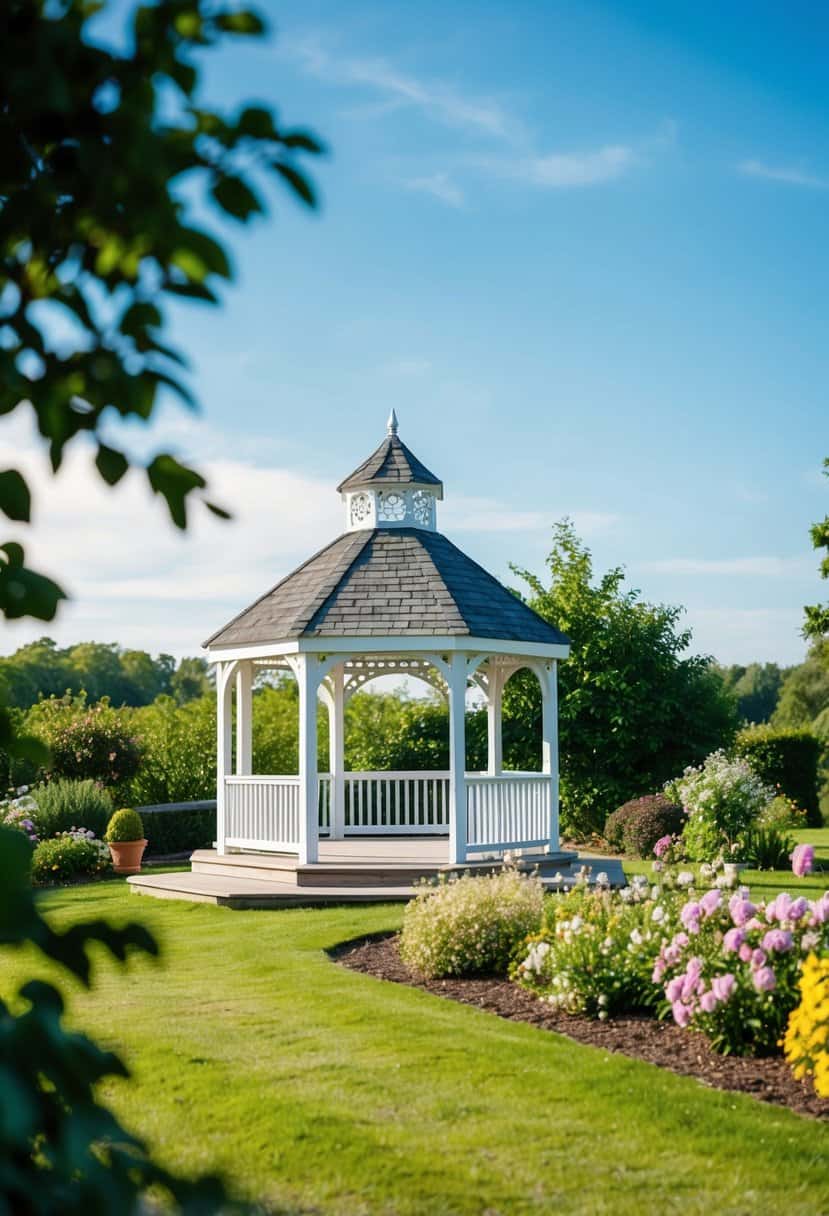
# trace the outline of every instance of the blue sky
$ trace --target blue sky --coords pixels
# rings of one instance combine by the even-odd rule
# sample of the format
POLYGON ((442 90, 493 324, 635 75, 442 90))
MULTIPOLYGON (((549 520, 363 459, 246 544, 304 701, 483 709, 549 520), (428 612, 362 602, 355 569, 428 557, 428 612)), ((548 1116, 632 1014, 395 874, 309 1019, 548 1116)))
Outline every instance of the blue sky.
MULTIPOLYGON (((191 354, 205 416, 197 423, 168 408, 152 442, 201 460, 238 517, 234 525, 201 524, 187 547, 172 536, 137 484, 119 494, 95 495, 76 461, 41 511, 37 549, 76 597, 52 631, 63 642, 90 637, 183 654, 340 528, 341 507, 332 487, 380 441, 389 407, 398 409, 402 437, 447 485, 440 523, 472 556, 506 579, 510 560, 541 571, 553 521, 569 513, 592 550, 598 571, 621 563, 647 599, 685 604, 697 650, 731 661, 800 661, 802 605, 825 596, 807 528, 828 509, 821 460, 829 451, 826 283, 829 279, 829 88, 825 76, 829 15, 814 4, 420 3, 265 3, 277 29, 268 44, 216 52, 206 73, 206 96, 224 104, 253 98, 276 105, 283 122, 315 128, 332 150, 315 171, 324 205, 312 217, 275 192, 269 221, 231 230, 238 278, 222 310, 180 309, 174 335, 191 354)), ((24 624, 6 633, 7 650, 44 630, 24 624)))

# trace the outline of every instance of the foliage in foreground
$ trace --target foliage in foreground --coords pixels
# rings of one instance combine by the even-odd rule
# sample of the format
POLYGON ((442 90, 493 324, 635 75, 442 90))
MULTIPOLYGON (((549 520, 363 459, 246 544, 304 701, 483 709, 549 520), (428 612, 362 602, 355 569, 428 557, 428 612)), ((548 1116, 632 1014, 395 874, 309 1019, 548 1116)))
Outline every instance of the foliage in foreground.
POLYGON ((784 1040, 784 1051, 795 1077, 800 1080, 810 1079, 819 1097, 829 1098, 829 953, 819 957, 811 952, 804 962, 799 983, 800 1003, 790 1015, 784 1040))
MULTIPOLYGON (((104 1051, 83 1034, 66 1031, 62 1021, 64 1001, 56 985, 39 980, 26 982, 17 995, 19 1012, 0 1002, 0 1071, 4 1099, 0 1121, 0 1209, 21 1216, 111 1216, 112 1212, 131 1216, 145 1210, 149 1194, 179 1213, 203 1216, 208 1212, 229 1211, 221 1184, 213 1178, 185 1182, 152 1162, 142 1141, 127 1132, 96 1096, 96 1086, 106 1077, 129 1075, 118 1056, 104 1051)), ((157 945, 144 927, 134 923, 116 929, 101 921, 77 923, 62 933, 53 930, 37 911, 29 875, 30 848, 20 833, 0 827, 0 944, 6 948, 31 945, 88 987, 91 979, 90 947, 97 942, 122 962, 133 952, 157 954, 157 945)))
POLYGON ((543 908, 543 887, 537 877, 525 874, 512 867, 505 867, 503 871, 482 877, 466 875, 433 885, 424 885, 405 908, 399 953, 405 963, 427 978, 481 974, 505 974, 516 945, 540 927, 543 908))

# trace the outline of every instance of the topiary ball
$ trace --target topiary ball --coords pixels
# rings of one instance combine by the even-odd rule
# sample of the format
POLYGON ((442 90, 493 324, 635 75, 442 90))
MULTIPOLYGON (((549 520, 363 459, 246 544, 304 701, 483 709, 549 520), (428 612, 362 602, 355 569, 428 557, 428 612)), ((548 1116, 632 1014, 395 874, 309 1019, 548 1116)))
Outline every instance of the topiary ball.
POLYGON ((141 816, 132 808, 122 808, 114 813, 109 822, 104 839, 109 843, 128 843, 144 839, 144 830, 141 816))

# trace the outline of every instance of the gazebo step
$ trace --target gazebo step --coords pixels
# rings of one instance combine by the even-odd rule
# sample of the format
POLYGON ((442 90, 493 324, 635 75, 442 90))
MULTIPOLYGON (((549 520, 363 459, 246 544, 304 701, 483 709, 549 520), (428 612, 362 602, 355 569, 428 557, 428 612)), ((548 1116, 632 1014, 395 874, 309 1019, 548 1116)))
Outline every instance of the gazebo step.
POLYGON ((279 882, 210 874, 179 872, 155 875, 145 873, 127 878, 132 893, 160 898, 210 903, 235 909, 273 909, 283 907, 355 903, 406 902, 414 896, 414 890, 411 886, 383 887, 330 886, 304 887, 279 882))

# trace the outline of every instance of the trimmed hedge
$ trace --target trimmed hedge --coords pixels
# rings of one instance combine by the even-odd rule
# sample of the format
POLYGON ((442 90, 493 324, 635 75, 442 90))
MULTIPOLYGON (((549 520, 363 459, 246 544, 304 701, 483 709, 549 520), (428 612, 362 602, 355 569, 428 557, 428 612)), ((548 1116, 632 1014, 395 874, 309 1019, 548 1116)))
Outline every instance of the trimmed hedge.
POLYGON ((746 760, 762 780, 779 789, 807 812, 807 826, 820 827, 822 823, 818 797, 818 770, 821 752, 821 741, 806 728, 776 728, 770 725, 757 725, 742 729, 735 739, 735 753, 746 760))
POLYGON ((216 838, 216 809, 215 802, 198 803, 138 808, 144 827, 144 834, 148 841, 147 856, 191 852, 197 848, 211 848, 216 838))
POLYGON ((663 794, 654 794, 632 800, 624 804, 608 817, 604 830, 604 837, 611 848, 645 858, 650 857, 654 846, 659 839, 666 835, 677 835, 681 833, 686 821, 683 810, 663 794))

